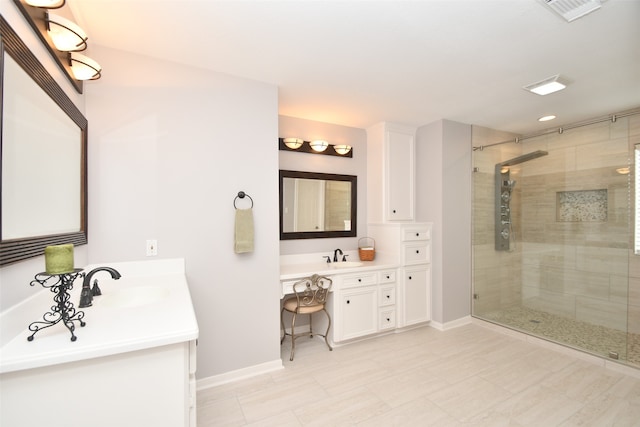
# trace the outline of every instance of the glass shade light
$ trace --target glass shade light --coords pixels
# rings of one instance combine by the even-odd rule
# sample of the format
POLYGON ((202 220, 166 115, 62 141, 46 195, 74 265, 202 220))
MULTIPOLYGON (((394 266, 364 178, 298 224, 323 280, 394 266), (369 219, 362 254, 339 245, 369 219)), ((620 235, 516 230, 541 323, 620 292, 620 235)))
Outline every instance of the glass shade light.
POLYGON ((342 144, 343 145, 336 145, 335 144, 334 149, 338 154, 343 155, 347 154, 351 150, 351 146, 342 144))
POLYGON ((70 64, 74 77, 78 80, 96 80, 100 78, 102 69, 100 65, 95 61, 79 53, 71 52, 70 55, 70 64))
POLYGON ((567 87, 567 83, 558 75, 556 75, 524 87, 522 88, 526 90, 539 95, 547 95, 561 90, 567 87))
POLYGON ((50 9, 56 9, 60 8, 65 5, 65 0, 25 0, 25 3, 31 6, 36 7, 50 9))
POLYGON ((87 35, 78 25, 71 21, 55 14, 47 13, 47 30, 57 50, 65 52, 73 52, 82 51, 87 48, 87 35))
POLYGON ((554 115, 548 115, 539 118, 538 121, 543 122, 552 120, 556 118, 556 116, 554 115))
POLYGON ((326 150, 328 146, 329 145, 327 141, 321 140, 315 140, 311 142, 310 141, 310 145, 313 150, 317 152, 322 152, 326 150))
POLYGON ((303 145, 303 140, 299 138, 284 138, 283 141, 285 145, 289 148, 294 150, 299 148, 303 145))

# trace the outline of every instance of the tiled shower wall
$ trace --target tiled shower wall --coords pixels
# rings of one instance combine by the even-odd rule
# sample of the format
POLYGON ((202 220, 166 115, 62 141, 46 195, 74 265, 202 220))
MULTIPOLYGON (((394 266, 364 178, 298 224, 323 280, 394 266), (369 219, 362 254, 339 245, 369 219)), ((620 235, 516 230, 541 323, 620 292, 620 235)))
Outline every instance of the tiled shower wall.
MULTIPOLYGON (((631 166, 634 144, 640 142, 640 115, 635 115, 612 122, 601 123, 527 140, 520 144, 505 144, 474 152, 474 166, 479 169, 474 175, 474 293, 479 294, 474 306, 474 314, 480 314, 520 304, 591 323, 640 334, 640 263, 632 248, 633 229, 633 173, 624 176, 615 169, 631 166), (534 150, 547 150, 550 155, 511 167, 511 178, 517 181, 512 200, 512 211, 516 244, 512 252, 496 252, 493 246, 494 234, 494 164, 534 150), (589 208, 596 211, 589 215, 559 213, 559 192, 571 192, 565 209, 578 211, 589 203, 589 208), (594 189, 599 196, 606 194, 606 203, 593 198, 594 189)), ((485 128, 473 127, 473 145, 478 146, 506 140, 512 136, 485 128)))

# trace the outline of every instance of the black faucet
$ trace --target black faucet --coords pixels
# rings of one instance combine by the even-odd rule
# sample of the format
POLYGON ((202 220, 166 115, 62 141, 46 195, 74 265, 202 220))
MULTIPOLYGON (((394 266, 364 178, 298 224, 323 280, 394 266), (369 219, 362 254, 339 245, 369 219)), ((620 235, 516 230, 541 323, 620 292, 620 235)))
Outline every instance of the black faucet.
POLYGON ((105 271, 109 272, 114 280, 121 278, 121 274, 116 270, 110 267, 97 267, 85 275, 82 288, 79 305, 78 307, 81 308, 88 307, 92 305, 93 296, 101 295, 101 292, 98 286, 97 279, 94 283, 93 290, 90 285, 92 276, 96 273, 100 271, 105 271))
MULTIPOLYGON (((342 257, 343 253, 342 250, 338 248, 339 249, 335 249, 334 253, 333 262, 338 262, 339 260, 337 254, 339 253, 342 257)), ((343 255, 343 259, 344 261, 344 257, 343 255)))

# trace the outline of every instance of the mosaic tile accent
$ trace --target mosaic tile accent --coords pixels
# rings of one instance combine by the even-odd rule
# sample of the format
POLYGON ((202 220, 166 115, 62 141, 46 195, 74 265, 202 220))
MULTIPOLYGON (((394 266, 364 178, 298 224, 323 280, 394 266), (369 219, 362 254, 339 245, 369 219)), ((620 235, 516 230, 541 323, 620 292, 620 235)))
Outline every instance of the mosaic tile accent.
POLYGON ((599 355, 607 358, 610 351, 618 352, 620 361, 625 361, 631 366, 640 367, 640 335, 609 328, 580 321, 522 306, 518 306, 485 314, 478 317, 561 344, 599 355))
POLYGON ((603 222, 607 221, 608 198, 606 189, 601 189, 597 190, 571 191, 565 191, 557 192, 557 221, 562 222, 603 222))

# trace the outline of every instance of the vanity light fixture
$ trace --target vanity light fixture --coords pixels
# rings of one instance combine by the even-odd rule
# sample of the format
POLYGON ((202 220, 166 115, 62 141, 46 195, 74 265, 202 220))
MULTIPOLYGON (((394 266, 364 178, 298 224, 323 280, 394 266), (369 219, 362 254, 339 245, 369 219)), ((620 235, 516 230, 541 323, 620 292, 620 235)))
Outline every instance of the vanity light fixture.
POLYGON ((39 37, 69 81, 79 94, 83 94, 83 80, 98 80, 101 76, 102 67, 95 61, 87 56, 76 53, 87 49, 87 35, 81 27, 67 18, 49 12, 49 9, 59 9, 66 5, 66 0, 12 0, 39 37))
POLYGON ((567 87, 567 83, 559 74, 554 76, 550 77, 543 80, 523 87, 526 90, 539 95, 547 95, 559 91, 567 87))
POLYGON ((284 138, 283 141, 285 145, 289 148, 293 150, 296 150, 302 146, 304 141, 302 139, 298 138, 284 138))
POLYGON ((349 145, 342 144, 340 145, 334 145, 334 149, 338 154, 343 155, 349 153, 352 147, 349 145))
POLYGON ((100 65, 94 60, 76 52, 70 52, 69 57, 70 65, 75 78, 82 81, 87 80, 96 80, 100 78, 102 69, 100 65))
POLYGON ((321 140, 315 140, 310 142, 310 145, 313 150, 317 152, 322 152, 326 150, 329 145, 327 141, 321 140))
POLYGON ((87 35, 77 24, 63 17, 47 12, 46 17, 47 29, 48 33, 51 38, 56 49, 60 51, 76 52, 86 50, 87 46, 87 35))
POLYGON ((345 144, 339 144, 333 145, 324 140, 305 141, 300 138, 294 138, 289 137, 285 138, 279 138, 279 150, 284 151, 292 151, 305 153, 327 155, 351 158, 353 157, 353 150, 352 146, 345 144))
POLYGON ((56 9, 60 8, 64 6, 67 0, 25 0, 26 4, 35 7, 50 9, 56 9))

